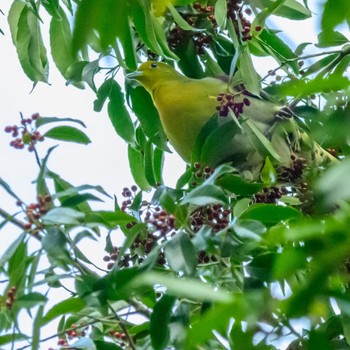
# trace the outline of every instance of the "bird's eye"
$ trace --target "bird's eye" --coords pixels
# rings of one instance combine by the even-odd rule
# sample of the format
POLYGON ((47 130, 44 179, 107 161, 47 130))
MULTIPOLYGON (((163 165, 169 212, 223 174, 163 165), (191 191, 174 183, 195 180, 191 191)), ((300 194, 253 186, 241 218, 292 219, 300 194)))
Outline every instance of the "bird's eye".
POLYGON ((155 63, 151 63, 151 68, 156 68, 159 66, 155 63))

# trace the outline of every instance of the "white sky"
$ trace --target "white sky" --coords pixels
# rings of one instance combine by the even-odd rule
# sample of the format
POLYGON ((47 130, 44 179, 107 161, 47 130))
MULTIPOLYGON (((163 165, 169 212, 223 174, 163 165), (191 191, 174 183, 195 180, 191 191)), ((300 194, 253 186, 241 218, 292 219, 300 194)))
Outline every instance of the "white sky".
MULTIPOLYGON (((5 32, 5 36, 0 36, 0 164, 0 175, 26 203, 36 202, 35 186, 30 184, 37 176, 38 171, 33 154, 29 153, 25 150, 15 150, 8 145, 11 140, 10 135, 3 132, 5 126, 19 123, 19 111, 26 117, 37 111, 43 116, 67 117, 80 119, 88 126, 85 131, 93 142, 87 146, 62 142, 52 155, 49 162, 49 167, 74 185, 90 184, 103 186, 109 194, 120 194, 123 187, 133 185, 133 181, 129 170, 125 143, 118 137, 110 123, 105 109, 100 113, 94 113, 93 108, 94 94, 88 87, 84 90, 79 90, 71 86, 65 86, 65 82, 52 62, 50 62, 50 85, 39 83, 31 93, 32 84, 22 71, 13 45, 11 41, 9 30, 4 16, 0 15, 0 28, 5 32)), ((298 42, 316 42, 313 21, 303 22, 281 21, 281 28, 287 29, 287 35, 298 42)), ((185 164, 176 156, 172 156, 166 161, 165 184, 173 187, 178 177, 185 169, 185 164)), ((20 232, 12 226, 8 224, 0 233, 0 255, 20 232)), ((17 209, 12 199, 0 188, 0 207, 5 209, 13 214, 17 209)), ((103 256, 104 241, 97 244, 88 242, 85 252, 89 255, 94 255, 100 250, 98 255, 103 256)), ((48 140, 38 146, 39 153, 43 158, 46 148, 59 143, 48 140)), ((10 6, 13 1, 5 0, 0 5, 1 10, 7 15, 10 6)), ((263 61, 259 67, 265 71, 276 66, 269 61, 263 61)), ((46 47, 49 47, 47 37, 47 22, 43 29, 46 47)), ((310 0, 309 4, 312 10, 316 11, 317 0, 310 0)), ((107 200, 105 210, 113 210, 113 204, 111 200, 107 200)), ((55 340, 50 346, 57 345, 55 340)), ((48 348, 49 344, 45 344, 44 348, 48 348)), ((0 293, 2 288, 0 283, 0 293)))

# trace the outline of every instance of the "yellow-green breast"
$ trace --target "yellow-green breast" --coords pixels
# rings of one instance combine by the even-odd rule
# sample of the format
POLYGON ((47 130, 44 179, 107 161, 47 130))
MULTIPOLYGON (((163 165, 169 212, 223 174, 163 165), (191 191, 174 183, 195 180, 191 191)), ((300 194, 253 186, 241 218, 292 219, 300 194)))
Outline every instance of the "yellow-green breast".
POLYGON ((218 103, 216 99, 219 93, 227 91, 227 85, 218 79, 208 78, 197 80, 187 78, 179 81, 173 80, 164 81, 155 88, 152 92, 152 96, 155 104, 159 112, 162 124, 169 141, 184 160, 190 161, 195 142, 200 131, 207 121, 212 117, 216 110, 218 103))

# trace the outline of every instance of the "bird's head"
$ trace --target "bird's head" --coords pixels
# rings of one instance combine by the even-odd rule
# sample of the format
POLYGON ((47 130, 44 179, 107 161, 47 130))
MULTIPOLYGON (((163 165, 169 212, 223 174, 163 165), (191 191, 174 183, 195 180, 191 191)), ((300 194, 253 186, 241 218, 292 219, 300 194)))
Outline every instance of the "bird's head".
POLYGON ((166 81, 170 81, 173 79, 185 78, 172 67, 164 63, 160 62, 151 61, 147 61, 139 66, 137 70, 133 72, 126 75, 127 80, 135 80, 142 85, 151 93, 157 85, 162 83, 166 81))

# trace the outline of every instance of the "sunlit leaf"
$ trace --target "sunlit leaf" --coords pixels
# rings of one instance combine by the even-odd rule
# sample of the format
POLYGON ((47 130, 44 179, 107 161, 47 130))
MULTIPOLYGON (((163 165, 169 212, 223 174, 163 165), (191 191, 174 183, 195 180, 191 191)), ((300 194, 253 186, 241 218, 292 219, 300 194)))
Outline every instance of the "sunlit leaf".
POLYGON ((73 142, 87 145, 91 142, 87 135, 80 130, 76 128, 69 126, 59 126, 51 129, 44 133, 44 137, 45 137, 62 141, 73 142))

